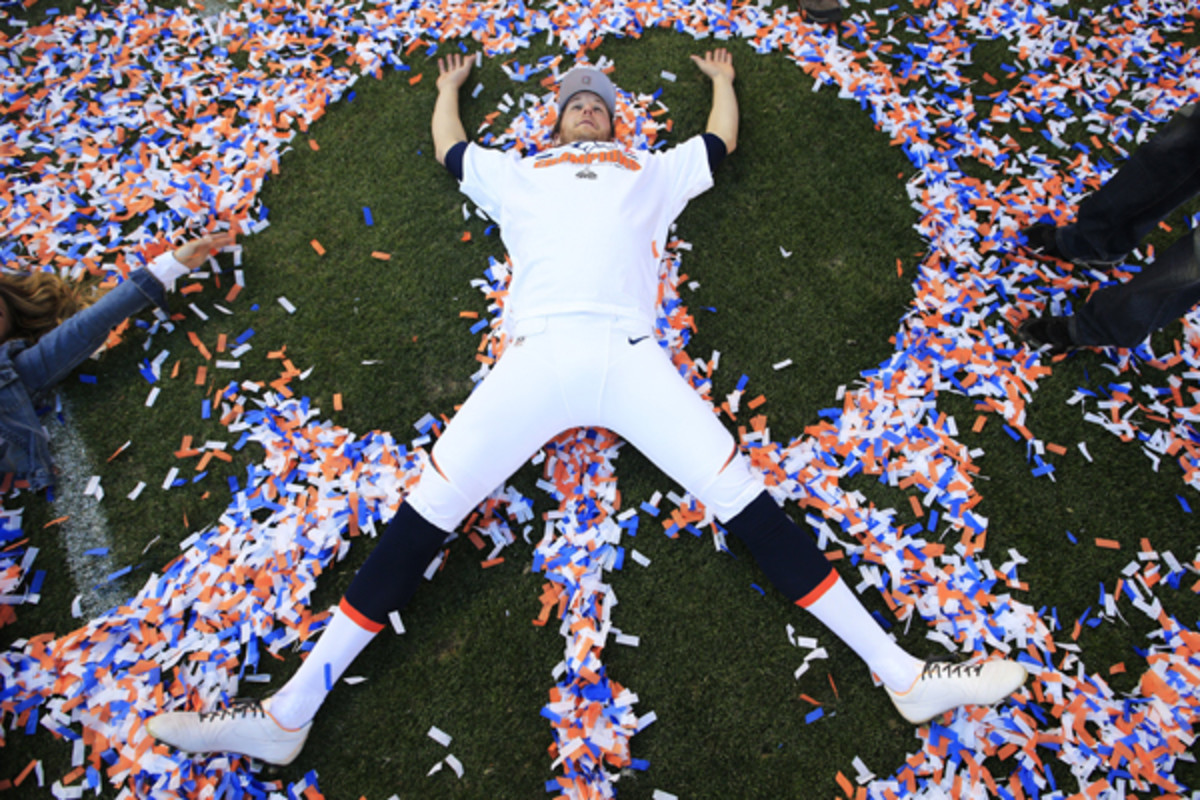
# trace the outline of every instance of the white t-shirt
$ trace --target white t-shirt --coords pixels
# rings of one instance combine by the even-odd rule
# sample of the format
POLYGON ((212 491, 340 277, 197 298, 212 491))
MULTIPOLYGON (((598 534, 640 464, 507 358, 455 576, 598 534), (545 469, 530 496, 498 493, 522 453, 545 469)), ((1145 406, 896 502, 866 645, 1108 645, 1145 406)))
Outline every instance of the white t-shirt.
POLYGON ((506 306, 511 321, 535 316, 580 312, 613 314, 637 318, 653 325, 656 312, 658 268, 670 225, 690 200, 713 185, 704 139, 698 135, 675 148, 660 152, 634 151, 614 143, 581 142, 562 146, 528 157, 469 144, 464 154, 461 190, 500 226, 501 237, 512 260, 512 280, 506 306))

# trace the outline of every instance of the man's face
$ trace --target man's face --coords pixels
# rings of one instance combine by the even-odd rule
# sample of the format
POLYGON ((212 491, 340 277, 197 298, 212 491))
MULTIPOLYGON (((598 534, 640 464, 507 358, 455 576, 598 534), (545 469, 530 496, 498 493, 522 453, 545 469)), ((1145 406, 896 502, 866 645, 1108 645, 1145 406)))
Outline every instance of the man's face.
POLYGON ((576 94, 570 98, 562 113, 559 136, 561 143, 565 144, 578 141, 607 141, 612 139, 612 125, 607 108, 599 96, 591 92, 584 91, 576 94))

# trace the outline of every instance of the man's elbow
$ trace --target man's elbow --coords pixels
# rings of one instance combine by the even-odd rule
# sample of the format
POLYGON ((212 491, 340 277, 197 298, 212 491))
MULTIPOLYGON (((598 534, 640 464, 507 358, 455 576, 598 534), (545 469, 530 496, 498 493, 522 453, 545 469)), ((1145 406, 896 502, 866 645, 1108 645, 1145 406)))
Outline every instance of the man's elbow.
POLYGON ((727 156, 733 153, 737 147, 737 133, 725 130, 710 130, 709 132, 719 138, 725 147, 725 155, 727 156))

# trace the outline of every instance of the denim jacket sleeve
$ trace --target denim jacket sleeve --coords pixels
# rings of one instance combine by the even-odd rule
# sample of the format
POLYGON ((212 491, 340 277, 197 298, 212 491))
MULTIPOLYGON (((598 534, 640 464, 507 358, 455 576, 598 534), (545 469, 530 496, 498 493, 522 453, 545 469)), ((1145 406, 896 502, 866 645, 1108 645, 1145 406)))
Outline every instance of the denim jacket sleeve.
POLYGON ((16 355, 12 362, 31 397, 36 398, 56 385, 103 344, 112 328, 151 303, 166 308, 165 288, 146 269, 139 269, 91 306, 67 319, 36 342, 16 355))
POLYGON ((47 435, 37 416, 36 402, 102 345, 112 327, 151 304, 166 308, 166 293, 162 284, 147 270, 139 269, 91 306, 70 317, 35 343, 11 339, 0 346, 0 440, 0 472, 12 472, 28 481, 35 491, 54 482, 47 435))

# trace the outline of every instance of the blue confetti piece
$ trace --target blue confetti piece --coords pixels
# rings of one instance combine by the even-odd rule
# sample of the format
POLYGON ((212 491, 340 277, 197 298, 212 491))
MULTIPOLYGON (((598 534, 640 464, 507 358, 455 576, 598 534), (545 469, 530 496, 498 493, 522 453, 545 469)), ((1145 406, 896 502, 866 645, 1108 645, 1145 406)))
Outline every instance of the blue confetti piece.
POLYGON ((1180 495, 1176 495, 1177 498, 1181 506, 1186 513, 1192 513, 1192 510, 1186 499, 1180 495))
POLYGON ((105 579, 104 583, 110 583, 118 579, 131 572, 133 567, 131 566, 126 566, 108 575, 105 579))
POLYGON ((372 213, 369 207, 365 206, 362 208, 365 224, 368 226, 373 226, 374 223, 372 213))
POLYGON ((97 384, 97 377, 93 375, 83 374, 79 374, 78 378, 81 383, 93 385, 97 384))
POLYGON ((84 552, 84 555, 93 556, 106 556, 109 552, 109 548, 105 547, 99 547, 90 549, 84 552))
POLYGON ((761 595, 765 597, 766 593, 764 589, 755 583, 751 583, 751 587, 761 595))
POLYGON ((824 716, 823 708, 818 707, 805 716, 805 720, 806 724, 811 724, 820 719, 824 716))

